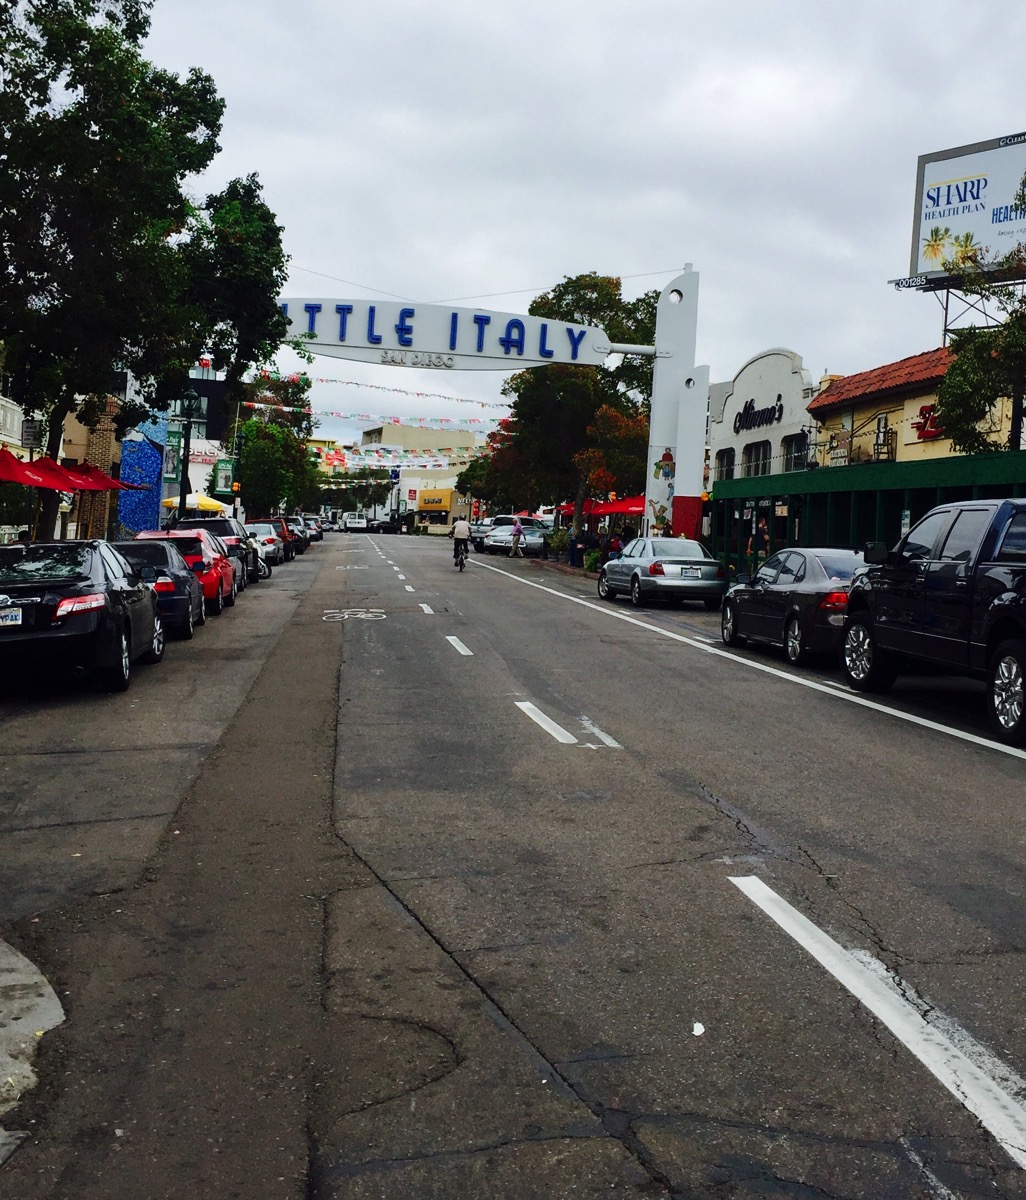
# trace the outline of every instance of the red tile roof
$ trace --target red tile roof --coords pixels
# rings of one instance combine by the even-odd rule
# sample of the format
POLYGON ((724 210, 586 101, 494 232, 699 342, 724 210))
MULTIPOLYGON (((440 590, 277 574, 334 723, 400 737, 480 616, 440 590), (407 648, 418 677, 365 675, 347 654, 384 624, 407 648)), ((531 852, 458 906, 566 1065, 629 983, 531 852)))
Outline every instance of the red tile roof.
POLYGON ((808 404, 807 410, 812 413, 878 396, 922 389, 941 381, 954 356, 945 346, 879 367, 835 380, 808 404))

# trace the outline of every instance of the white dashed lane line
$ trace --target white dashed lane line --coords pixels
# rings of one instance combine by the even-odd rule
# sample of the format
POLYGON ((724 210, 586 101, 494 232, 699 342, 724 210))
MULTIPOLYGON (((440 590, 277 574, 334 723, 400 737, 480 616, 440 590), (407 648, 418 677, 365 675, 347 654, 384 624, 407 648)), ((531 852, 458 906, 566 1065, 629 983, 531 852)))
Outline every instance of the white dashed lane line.
POLYGON ((468 656, 473 656, 473 652, 457 637, 447 634, 446 639, 461 655, 468 656))

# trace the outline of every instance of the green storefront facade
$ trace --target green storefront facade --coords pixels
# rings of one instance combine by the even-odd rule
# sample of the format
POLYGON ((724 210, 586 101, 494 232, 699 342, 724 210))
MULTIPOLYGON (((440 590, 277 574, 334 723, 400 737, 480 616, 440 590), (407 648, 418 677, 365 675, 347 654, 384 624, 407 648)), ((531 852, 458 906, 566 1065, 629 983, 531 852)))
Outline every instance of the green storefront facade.
POLYGON ((895 544, 907 527, 920 519, 930 508, 951 500, 1026 496, 1026 451, 998 451, 981 455, 943 457, 914 462, 881 461, 716 481, 711 497, 709 546, 714 555, 741 570, 747 565, 746 550, 749 535, 760 515, 768 518, 771 550, 787 546, 861 546, 870 539, 895 544))

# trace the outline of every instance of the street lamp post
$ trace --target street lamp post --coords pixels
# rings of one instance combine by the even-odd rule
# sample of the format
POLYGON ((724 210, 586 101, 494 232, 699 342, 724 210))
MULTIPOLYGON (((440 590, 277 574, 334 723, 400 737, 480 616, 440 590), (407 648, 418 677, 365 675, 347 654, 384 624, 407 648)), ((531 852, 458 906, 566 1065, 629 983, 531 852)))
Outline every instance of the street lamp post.
POLYGON ((192 421, 198 410, 199 395, 191 387, 182 397, 180 409, 183 422, 183 436, 179 496, 177 515, 179 520, 184 519, 187 506, 187 500, 189 489, 189 477, 188 473, 192 425, 192 421))

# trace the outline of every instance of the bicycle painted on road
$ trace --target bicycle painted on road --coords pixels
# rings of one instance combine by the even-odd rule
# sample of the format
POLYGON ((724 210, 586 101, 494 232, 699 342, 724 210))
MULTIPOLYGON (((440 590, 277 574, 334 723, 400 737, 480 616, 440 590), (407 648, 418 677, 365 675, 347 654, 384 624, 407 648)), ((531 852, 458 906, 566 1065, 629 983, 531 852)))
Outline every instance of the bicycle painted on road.
POLYGON ((323 610, 322 621, 344 621, 348 619, 357 619, 372 620, 385 619, 386 615, 385 610, 375 609, 348 609, 344 610, 323 610))

